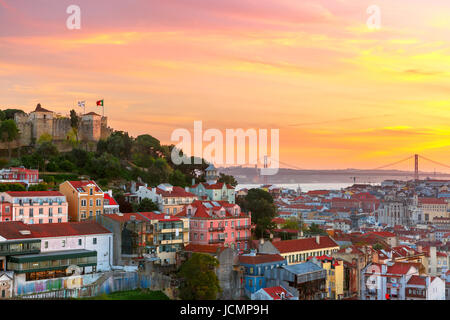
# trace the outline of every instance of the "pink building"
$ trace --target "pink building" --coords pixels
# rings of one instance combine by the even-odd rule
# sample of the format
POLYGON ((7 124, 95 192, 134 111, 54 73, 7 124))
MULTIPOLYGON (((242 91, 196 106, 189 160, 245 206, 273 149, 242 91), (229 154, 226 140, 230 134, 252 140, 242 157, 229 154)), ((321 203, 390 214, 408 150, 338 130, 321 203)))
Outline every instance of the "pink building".
POLYGON ((10 220, 7 221, 21 221, 26 224, 60 223, 68 222, 68 204, 65 196, 61 193, 57 191, 9 191, 7 192, 0 193, 1 203, 1 209, 6 211, 7 207, 9 212, 2 212, 1 216, 6 218, 2 220, 7 222, 6 217, 10 220))
POLYGON ((243 214, 239 205, 229 203, 225 201, 205 201, 195 200, 192 204, 185 205, 184 209, 176 216, 185 216, 189 218, 190 234, 190 244, 218 244, 222 246, 240 250, 244 250, 248 248, 248 243, 251 239, 251 214, 243 214))
POLYGON ((33 184, 37 184, 43 180, 39 180, 39 171, 35 169, 29 169, 22 167, 13 167, 0 170, 0 183, 24 183, 28 185, 33 184))

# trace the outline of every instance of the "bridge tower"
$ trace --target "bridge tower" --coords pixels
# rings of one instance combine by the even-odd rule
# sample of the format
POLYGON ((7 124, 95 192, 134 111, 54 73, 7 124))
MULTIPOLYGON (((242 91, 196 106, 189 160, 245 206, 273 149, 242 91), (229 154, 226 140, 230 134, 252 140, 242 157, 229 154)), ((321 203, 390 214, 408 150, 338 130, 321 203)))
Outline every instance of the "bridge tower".
POLYGON ((415 154, 415 167, 414 180, 417 181, 419 180, 419 155, 417 154, 415 154))

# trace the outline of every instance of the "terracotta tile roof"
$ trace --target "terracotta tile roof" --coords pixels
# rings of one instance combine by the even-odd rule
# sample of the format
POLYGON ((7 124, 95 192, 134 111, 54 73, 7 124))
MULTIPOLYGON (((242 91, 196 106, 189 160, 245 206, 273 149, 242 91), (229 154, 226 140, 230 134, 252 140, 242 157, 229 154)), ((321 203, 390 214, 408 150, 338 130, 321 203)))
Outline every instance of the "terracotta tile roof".
POLYGON ((425 286, 426 284, 426 277, 425 277, 414 275, 413 274, 407 283, 409 285, 420 285, 425 286))
POLYGON ((220 246, 221 245, 209 245, 193 244, 189 243, 184 249, 186 251, 191 252, 208 253, 215 254, 215 253, 223 251, 225 248, 220 246))
POLYGON ((447 204, 447 203, 444 198, 419 198, 419 203, 422 204, 434 204, 443 205, 447 204))
POLYGON ((333 239, 328 236, 320 236, 320 242, 318 245, 315 237, 309 238, 291 240, 287 240, 275 242, 272 243, 278 250, 281 253, 285 253, 301 251, 306 251, 320 249, 335 247, 340 247, 333 239))
POLYGON ((280 286, 276 286, 278 287, 273 287, 265 288, 261 289, 263 290, 273 298, 273 300, 281 300, 281 293, 284 293, 285 297, 288 298, 292 298, 293 296, 292 294, 287 291, 282 287, 280 286))
POLYGON ((173 186, 172 191, 166 191, 162 189, 158 188, 156 188, 156 193, 164 197, 196 197, 196 195, 190 192, 188 192, 183 188, 177 186, 173 186))
POLYGON ((60 196, 64 196, 63 194, 58 191, 8 191, 4 193, 6 193, 13 197, 45 197, 60 196))
POLYGON ((53 112, 51 111, 46 109, 40 106, 42 105, 38 104, 36 108, 33 112, 53 112))
POLYGON ((8 240, 21 239, 45 238, 52 237, 75 236, 79 235, 102 234, 112 233, 96 222, 71 222, 61 223, 39 224, 25 224, 19 221, 12 221, 10 222, 0 222, 0 236, 8 240), (30 231, 30 234, 20 234, 22 230, 30 231))
POLYGON ((81 188, 85 187, 90 184, 94 184, 95 186, 95 191, 98 192, 102 192, 102 191, 95 182, 96 181, 90 180, 85 180, 81 181, 68 181, 69 185, 70 184, 78 191, 79 188, 81 188))
POLYGON ((415 267, 418 271, 420 267, 420 264, 416 263, 396 262, 394 265, 390 266, 387 267, 387 273, 390 274, 399 275, 403 275, 407 274, 409 270, 413 267, 415 267))
POLYGON ((254 256, 250 256, 242 255, 238 257, 239 262, 243 264, 252 264, 252 265, 265 263, 276 262, 281 262, 285 260, 283 257, 278 254, 257 254, 254 256))
POLYGON ((109 205, 118 205, 118 204, 114 198, 109 195, 109 193, 105 192, 104 195, 104 200, 108 200, 109 201, 109 205))

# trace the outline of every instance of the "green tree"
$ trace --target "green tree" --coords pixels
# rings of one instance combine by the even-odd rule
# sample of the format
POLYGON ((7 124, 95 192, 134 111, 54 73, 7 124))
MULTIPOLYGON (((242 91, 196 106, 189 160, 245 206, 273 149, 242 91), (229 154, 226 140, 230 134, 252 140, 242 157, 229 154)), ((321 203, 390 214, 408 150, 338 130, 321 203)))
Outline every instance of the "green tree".
POLYGON ((234 176, 230 175, 226 175, 222 173, 220 173, 218 181, 219 182, 228 184, 234 187, 236 187, 238 183, 234 176))
POLYGON ((184 300, 216 300, 218 294, 221 290, 218 278, 215 272, 215 268, 220 264, 217 259, 207 254, 197 253, 193 253, 191 257, 182 264, 178 273, 179 277, 183 280, 180 286, 180 297, 184 300))
POLYGON ((49 187, 46 183, 39 183, 41 184, 33 185, 32 185, 28 187, 28 191, 46 191, 50 188, 49 187))
POLYGON ((151 199, 145 198, 141 200, 139 204, 134 204, 133 207, 133 212, 149 212, 158 211, 159 209, 157 205, 151 199))
POLYGON ((282 226, 283 229, 287 229, 300 230, 300 222, 299 220, 294 218, 291 218, 286 221, 285 222, 282 226))
POLYGON ((317 224, 313 223, 312 223, 309 228, 310 229, 307 229, 306 233, 310 235, 326 235, 326 232, 320 228, 317 224))
POLYGON ((26 114, 23 110, 15 109, 7 109, 3 111, 5 115, 5 119, 15 120, 14 119, 14 117, 16 113, 19 113, 24 115, 26 114))
POLYGON ((255 225, 255 233, 257 237, 263 237, 266 235, 266 231, 271 231, 277 226, 271 221, 276 215, 277 212, 272 197, 268 192, 261 189, 250 189, 247 195, 244 199, 237 201, 237 204, 241 206, 241 209, 245 212, 251 212, 252 216, 252 221, 255 225))
POLYGON ((49 133, 43 133, 39 138, 37 141, 38 145, 40 145, 46 142, 52 142, 53 138, 49 133))
POLYGON ((49 142, 43 142, 43 143, 39 145, 39 146, 35 152, 43 161, 43 169, 45 172, 47 162, 53 157, 58 156, 59 152, 57 148, 53 143, 49 142))
POLYGON ((5 184, 0 184, 0 192, 13 191, 26 191, 26 189, 24 185, 17 183, 3 183, 5 184))
POLYGON ((169 177, 169 183, 175 186, 185 187, 189 185, 189 184, 186 180, 186 176, 180 171, 178 170, 176 170, 172 172, 169 177))
POLYGON ((10 161, 11 157, 11 142, 17 139, 18 138, 20 133, 14 120, 12 120, 8 119, 1 122, 0 127, 0 133, 1 139, 2 141, 7 143, 8 151, 8 158, 10 161))

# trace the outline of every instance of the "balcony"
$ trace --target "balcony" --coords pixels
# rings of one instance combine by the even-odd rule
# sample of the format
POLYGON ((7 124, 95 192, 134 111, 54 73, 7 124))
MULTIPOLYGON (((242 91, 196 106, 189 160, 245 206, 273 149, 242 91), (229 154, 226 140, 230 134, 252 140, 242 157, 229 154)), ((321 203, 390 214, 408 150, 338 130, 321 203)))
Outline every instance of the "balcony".
POLYGON ((250 239, 250 237, 246 236, 248 237, 238 237, 237 236, 236 241, 249 241, 250 239))
POLYGON ((209 244, 213 244, 226 242, 225 241, 225 239, 210 239, 209 242, 209 244))
POLYGON ((225 230, 225 227, 211 227, 213 228, 208 228, 208 231, 211 232, 220 232, 225 230))
POLYGON ((250 225, 244 225, 240 226, 236 226, 235 229, 238 230, 250 229, 250 225))

